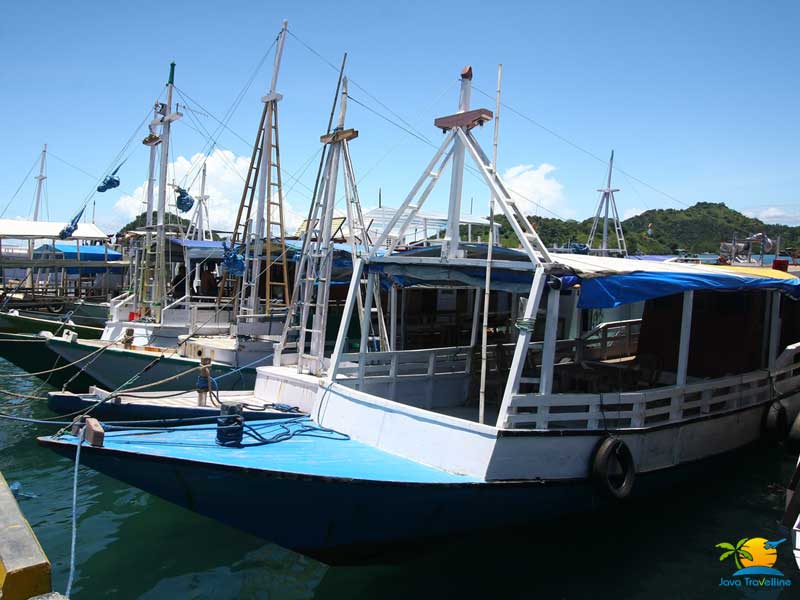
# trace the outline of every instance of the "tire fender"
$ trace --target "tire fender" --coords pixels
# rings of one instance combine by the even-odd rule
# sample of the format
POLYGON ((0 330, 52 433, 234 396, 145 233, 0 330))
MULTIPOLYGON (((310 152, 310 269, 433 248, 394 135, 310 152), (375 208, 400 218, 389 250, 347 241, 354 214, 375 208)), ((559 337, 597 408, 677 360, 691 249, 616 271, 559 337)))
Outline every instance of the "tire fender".
POLYGON ((627 444, 619 438, 609 436, 602 440, 596 448, 592 458, 590 473, 592 482, 599 492, 608 497, 620 500, 627 498, 632 492, 636 476, 634 458, 627 444), (617 463, 621 469, 621 473, 613 466, 617 463))
POLYGON ((771 441, 776 442, 784 441, 789 433, 789 425, 787 413, 785 406, 779 401, 774 401, 769 406, 764 416, 763 425, 763 431, 764 437, 771 441))

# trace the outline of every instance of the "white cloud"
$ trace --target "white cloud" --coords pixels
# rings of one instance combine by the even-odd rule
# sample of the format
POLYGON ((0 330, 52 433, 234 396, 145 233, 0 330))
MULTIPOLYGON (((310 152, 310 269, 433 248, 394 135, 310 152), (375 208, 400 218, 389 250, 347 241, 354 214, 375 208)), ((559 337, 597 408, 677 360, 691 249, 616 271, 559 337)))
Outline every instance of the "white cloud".
POLYGON ((570 217, 574 215, 574 211, 565 207, 565 198, 563 194, 563 185, 551 175, 557 168, 552 165, 544 163, 538 166, 524 164, 515 166, 508 169, 503 173, 503 178, 512 197, 524 214, 544 214, 548 216, 555 216, 547 211, 542 211, 542 207, 551 211, 561 217, 570 217))
POLYGON ((744 210, 742 211, 745 215, 752 218, 756 218, 768 224, 773 224, 800 225, 800 209, 790 209, 788 210, 784 207, 772 206, 763 208, 744 210))
MULTIPOLYGON (((206 194, 209 198, 208 203, 209 216, 213 229, 231 231, 234 225, 250 160, 250 156, 236 156, 232 151, 216 149, 207 159, 206 164, 207 171, 206 194)), ((97 216, 101 226, 109 231, 115 231, 145 211, 146 180, 131 193, 120 196, 114 205, 112 215, 97 216)), ((189 193, 196 197, 200 195, 201 176, 199 174, 204 155, 198 152, 189 158, 180 155, 169 167, 170 180, 184 187, 188 186, 189 193)), ((285 197, 285 226, 287 231, 293 233, 303 218, 302 214, 306 212, 305 205, 307 201, 296 193, 297 199, 296 205, 304 208, 298 209, 290 203, 292 198, 285 197)), ((168 206, 172 207, 170 212, 175 212, 175 195, 169 187, 167 198, 168 206)), ((284 195, 291 186, 292 180, 288 181, 284 171, 284 195)), ((194 212, 194 208, 187 213, 181 215, 190 219, 194 212)), ((154 195, 154 205, 157 205, 158 191, 157 186, 154 195)))

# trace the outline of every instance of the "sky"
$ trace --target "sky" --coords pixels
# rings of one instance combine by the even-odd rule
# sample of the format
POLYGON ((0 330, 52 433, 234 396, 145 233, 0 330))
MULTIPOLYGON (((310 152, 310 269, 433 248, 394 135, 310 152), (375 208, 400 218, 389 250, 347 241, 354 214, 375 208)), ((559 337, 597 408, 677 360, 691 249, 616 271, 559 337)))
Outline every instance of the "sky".
MULTIPOLYGON (((342 55, 348 52, 346 72, 351 81, 346 125, 360 130, 350 147, 363 206, 376 207, 380 189, 384 206, 399 206, 442 140, 432 120, 457 111, 459 72, 464 65, 474 66, 472 106, 493 109, 498 63, 503 65, 498 168, 529 214, 584 219, 593 215, 612 148, 615 152, 614 186, 620 214, 627 217, 652 208, 682 208, 700 201, 719 202, 768 222, 800 224, 800 122, 797 116, 798 2, 712 1, 503 2, 441 1, 238 2, 178 1, 163 5, 87 0, 79 3, 31 0, 6 6, 0 26, 0 208, 3 218, 28 218, 32 213, 40 148, 48 144, 47 177, 41 217, 67 222, 90 197, 88 213, 106 231, 115 231, 142 211, 149 150, 140 143, 154 102, 164 91, 170 61, 176 61, 176 98, 184 117, 173 126, 170 180, 199 194, 198 170, 207 152, 209 212, 216 229, 232 228, 272 67, 272 45, 284 18, 290 23, 278 84, 281 153, 288 226, 293 228, 307 211, 342 55), (90 196, 98 181, 123 160, 120 188, 90 196), (225 116, 245 90, 231 117, 225 116)), ((474 172, 466 171, 462 212, 487 215, 488 192, 474 172)), ((450 176, 444 178, 424 208, 445 212, 450 176)), ((487 153, 491 152, 492 128, 489 124, 476 133, 487 153)))

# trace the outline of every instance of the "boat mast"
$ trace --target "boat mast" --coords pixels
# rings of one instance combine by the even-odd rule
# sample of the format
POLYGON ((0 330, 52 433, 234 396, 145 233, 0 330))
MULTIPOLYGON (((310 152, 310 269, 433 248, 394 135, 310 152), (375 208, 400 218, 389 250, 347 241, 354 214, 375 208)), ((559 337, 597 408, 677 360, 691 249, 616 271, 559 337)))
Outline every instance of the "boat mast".
POLYGON ((213 234, 210 227, 210 220, 208 214, 207 201, 209 197, 205 192, 206 188, 206 172, 207 166, 205 161, 202 166, 200 195, 196 198, 197 205, 191 221, 187 229, 186 238, 207 241, 213 240, 213 234))
POLYGON ((332 227, 339 169, 342 164, 349 233, 348 237, 354 267, 353 282, 348 297, 358 297, 360 317, 362 321, 361 343, 366 345, 371 322, 373 299, 378 315, 381 347, 388 350, 388 341, 380 303, 379 288, 375 288, 375 276, 368 276, 366 295, 362 296, 361 261, 372 249, 358 196, 356 179, 349 151, 349 141, 358 137, 358 130, 344 128, 347 104, 347 79, 342 76, 344 59, 336 96, 341 92, 339 103, 339 117, 337 126, 331 131, 332 111, 327 133, 319 139, 326 147, 323 155, 325 160, 311 206, 290 306, 275 361, 279 365, 285 352, 290 348, 296 351, 298 372, 321 376, 326 372, 325 351, 330 286, 334 248, 332 227))
POLYGON ((165 257, 165 224, 167 180, 169 161, 169 149, 171 122, 180 118, 181 114, 177 112, 172 113, 172 101, 174 82, 175 63, 173 61, 170 66, 170 73, 166 88, 166 102, 162 105, 161 120, 162 126, 160 150, 159 190, 158 197, 156 233, 156 265, 154 277, 153 306, 153 316, 160 322, 162 308, 166 300, 166 283, 167 279, 165 257))
POLYGON ((627 248, 615 200, 614 194, 621 190, 611 188, 614 157, 614 152, 612 149, 609 164, 606 188, 596 190, 602 194, 594 217, 587 244, 592 253, 608 256, 611 249, 616 256, 628 257, 627 248), (617 247, 610 249, 608 243, 609 217, 610 212, 613 223, 617 240, 617 247), (601 216, 603 213, 603 225, 601 246, 598 250, 592 248, 601 216))
MULTIPOLYGON (((39 213, 40 209, 43 184, 47 177, 45 174, 47 144, 44 144, 41 154, 40 163, 40 169, 39 174, 35 177, 37 184, 34 207, 33 220, 34 222, 38 221, 39 213)), ((33 268, 28 268, 27 273, 28 287, 34 288, 33 268)), ((34 240, 28 241, 28 259, 32 261, 33 255, 33 250, 34 240)))
POLYGON ((143 247, 142 266, 137 266, 137 275, 138 281, 135 285, 137 292, 134 298, 134 311, 138 312, 138 304, 142 303, 147 306, 151 306, 154 301, 154 285, 152 280, 154 276, 153 251, 153 221, 154 197, 156 181, 155 170, 158 147, 162 141, 161 137, 156 133, 158 127, 162 125, 162 105, 156 100, 153 111, 153 119, 149 125, 149 134, 142 140, 142 144, 149 147, 149 155, 145 218, 145 242, 143 247))
POLYGON ((266 113, 261 132, 262 151, 260 159, 258 190, 252 263, 249 285, 242 286, 243 297, 249 286, 249 297, 242 305, 253 314, 259 313, 260 300, 259 287, 261 271, 261 249, 265 248, 266 271, 265 314, 269 314, 271 306, 271 287, 276 286, 283 288, 283 305, 288 304, 288 277, 285 253, 285 234, 283 224, 283 212, 278 135, 277 106, 282 97, 276 90, 282 55, 289 22, 285 19, 278 37, 272 76, 268 94, 261 99, 265 103, 266 113), (272 240, 273 228, 276 224, 279 229, 278 262, 283 264, 283 280, 279 283, 272 282, 271 273, 273 244, 272 240), (262 247, 261 240, 266 238, 266 247, 262 247))
MULTIPOLYGON (((457 256, 460 239, 460 220, 465 152, 465 146, 460 137, 455 137, 453 149, 453 164, 451 174, 451 181, 448 214, 448 219, 446 231, 446 241, 442 250, 442 255, 453 259, 457 256)), ((458 115, 469 110, 471 92, 472 68, 466 67, 462 70, 460 87, 458 115)))

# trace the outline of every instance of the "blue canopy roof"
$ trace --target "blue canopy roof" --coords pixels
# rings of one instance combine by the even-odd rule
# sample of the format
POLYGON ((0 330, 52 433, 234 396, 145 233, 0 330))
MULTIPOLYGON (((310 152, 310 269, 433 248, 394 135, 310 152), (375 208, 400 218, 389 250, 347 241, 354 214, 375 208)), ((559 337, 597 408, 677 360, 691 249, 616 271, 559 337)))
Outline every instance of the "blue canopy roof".
MULTIPOLYGON (((106 249, 104 245, 92 245, 82 244, 80 247, 80 260, 104 260, 107 252, 108 260, 121 260, 123 254, 110 248, 106 249)), ((67 259, 78 259, 77 243, 67 242, 57 242, 54 244, 45 244, 35 249, 34 253, 43 253, 54 250, 62 255, 67 259)))

